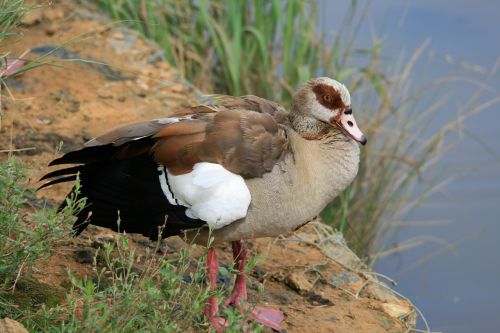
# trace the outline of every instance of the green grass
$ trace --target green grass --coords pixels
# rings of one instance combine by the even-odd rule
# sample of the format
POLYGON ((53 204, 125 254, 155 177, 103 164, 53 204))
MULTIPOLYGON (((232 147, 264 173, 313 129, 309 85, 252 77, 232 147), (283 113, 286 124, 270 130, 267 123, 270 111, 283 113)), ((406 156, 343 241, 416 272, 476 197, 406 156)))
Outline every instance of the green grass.
POLYGON ((189 256, 192 249, 182 251, 176 261, 154 255, 155 251, 150 252, 148 259, 139 266, 137 253, 130 247, 127 236, 120 236, 115 243, 106 243, 95 255, 93 267, 94 276, 83 278, 70 274, 71 287, 65 298, 65 304, 50 308, 43 307, 29 325, 31 329, 43 332, 178 332, 190 329, 201 330, 208 327, 202 312, 210 293, 208 289, 197 284, 184 282, 183 276, 188 274, 188 269, 193 268, 189 275, 194 282, 201 283, 204 275, 203 261, 193 263, 189 256))
POLYGON ((27 214, 26 208, 29 203, 29 198, 34 198, 34 192, 25 189, 26 179, 22 168, 17 160, 10 157, 6 162, 0 163, 0 292, 5 292, 9 290, 15 290, 15 285, 25 272, 29 272, 36 262, 50 254, 53 247, 58 243, 67 239, 70 235, 69 221, 73 219, 72 214, 82 207, 83 202, 68 200, 69 206, 58 214, 55 209, 44 208, 32 215, 27 214))
POLYGON ((336 55, 339 51, 339 42, 335 43, 331 48, 327 47, 321 34, 317 34, 315 27, 316 17, 316 7, 309 2, 297 0, 283 1, 278 0, 268 1, 259 0, 243 1, 186 1, 171 0, 149 1, 100 0, 96 1, 115 19, 123 20, 125 24, 141 32, 147 37, 156 40, 164 50, 166 59, 180 70, 181 74, 205 91, 240 95, 249 93, 277 100, 289 100, 294 89, 298 83, 304 82, 319 71, 335 72, 337 77, 346 77, 346 70, 337 60, 336 55))
MULTIPOLYGON (((26 6, 24 0, 0 0, 0 44, 4 44, 6 43, 5 39, 12 36, 20 34, 18 27, 20 25, 23 18, 33 6, 26 6)), ((9 54, 8 52, 4 54, 0 54, 0 93, 1 91, 1 85, 3 84, 3 80, 6 76, 3 72, 13 63, 8 63, 7 61, 9 54)))
POLYGON ((83 201, 68 200, 68 207, 58 214, 54 208, 33 209, 30 205, 30 199, 34 198, 34 191, 25 189, 27 181, 24 169, 18 160, 10 156, 6 161, 0 161, 0 318, 7 316, 17 318, 23 315, 24 311, 33 311, 36 306, 42 303, 53 305, 62 293, 54 288, 48 288, 31 277, 37 263, 51 254, 55 246, 69 239, 71 221, 75 219, 72 214, 82 207, 83 201))
POLYGON ((0 44, 6 37, 18 34, 17 28, 20 23, 22 19, 28 12, 30 7, 26 6, 23 0, 0 0, 0 44))

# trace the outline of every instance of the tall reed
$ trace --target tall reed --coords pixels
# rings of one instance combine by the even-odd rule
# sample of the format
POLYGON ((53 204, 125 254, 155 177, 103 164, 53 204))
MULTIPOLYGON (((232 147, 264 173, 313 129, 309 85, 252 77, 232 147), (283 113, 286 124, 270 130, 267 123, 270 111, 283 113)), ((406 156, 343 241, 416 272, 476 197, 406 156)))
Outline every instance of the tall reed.
POLYGON ((170 63, 179 69, 181 73, 204 91, 234 94, 232 95, 255 94, 263 97, 287 101, 296 85, 323 71, 330 72, 339 72, 340 65, 335 56, 338 51, 338 46, 326 47, 323 36, 316 31, 316 7, 310 2, 297 0, 283 1, 278 0, 266 1, 261 0, 241 1, 202 0, 189 2, 174 0, 144 1, 98 0, 98 3, 116 19, 124 20, 126 24, 138 30, 148 37, 157 41, 165 51, 165 56, 170 63))

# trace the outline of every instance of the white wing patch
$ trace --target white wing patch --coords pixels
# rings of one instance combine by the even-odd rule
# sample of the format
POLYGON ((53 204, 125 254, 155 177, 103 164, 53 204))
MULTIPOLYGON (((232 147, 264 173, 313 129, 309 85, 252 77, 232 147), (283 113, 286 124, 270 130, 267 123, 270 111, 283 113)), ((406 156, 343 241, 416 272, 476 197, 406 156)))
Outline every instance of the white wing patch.
POLYGON ((220 165, 214 163, 202 162, 194 165, 192 172, 180 176, 171 175, 165 167, 159 166, 160 175, 159 177, 161 187, 170 204, 187 206, 186 214, 188 217, 201 219, 214 227, 214 229, 218 229, 246 216, 251 199, 251 195, 242 177, 229 171, 220 165))

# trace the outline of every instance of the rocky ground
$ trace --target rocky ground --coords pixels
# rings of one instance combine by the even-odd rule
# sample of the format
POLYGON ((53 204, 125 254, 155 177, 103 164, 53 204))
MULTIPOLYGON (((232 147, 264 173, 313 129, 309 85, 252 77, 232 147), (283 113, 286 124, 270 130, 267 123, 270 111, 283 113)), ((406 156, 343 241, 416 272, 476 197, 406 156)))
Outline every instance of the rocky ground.
MULTIPOLYGON (((201 93, 182 78, 162 57, 158 48, 135 33, 113 24, 90 5, 65 0, 52 2, 50 6, 32 12, 24 21, 23 36, 15 38, 17 43, 5 43, 0 48, 0 52, 32 58, 50 53, 44 60, 54 63, 27 72, 8 81, 2 92, 0 139, 0 152, 11 151, 28 165, 32 176, 32 186, 36 186, 36 179, 48 170, 47 163, 60 153, 80 147, 88 139, 120 124, 167 115, 182 107, 199 103, 202 98, 201 93)), ((365 269, 362 263, 345 245, 341 237, 316 221, 292 235, 275 239, 261 239, 250 243, 251 253, 266 258, 251 271, 252 280, 264 283, 265 291, 259 303, 281 309, 286 315, 284 328, 289 332, 407 332, 414 323, 415 311, 409 302, 396 296, 369 271, 365 269)), ((60 286, 67 282, 67 268, 80 275, 91 275, 91 258, 95 245, 103 238, 113 239, 114 233, 108 230, 94 228, 79 237, 57 248, 55 253, 44 263, 44 274, 36 277, 42 282, 52 286, 60 286)), ((68 192, 68 186, 56 186, 38 193, 40 197, 55 205, 68 192)), ((172 254, 185 245, 179 237, 165 240, 165 248, 172 254)), ((150 242, 142 237, 131 235, 132 242, 139 251, 150 246, 150 242)), ((229 264, 231 251, 228 246, 221 246, 217 250, 223 262, 229 264)), ((256 295, 257 291, 251 291, 251 297, 256 295)))

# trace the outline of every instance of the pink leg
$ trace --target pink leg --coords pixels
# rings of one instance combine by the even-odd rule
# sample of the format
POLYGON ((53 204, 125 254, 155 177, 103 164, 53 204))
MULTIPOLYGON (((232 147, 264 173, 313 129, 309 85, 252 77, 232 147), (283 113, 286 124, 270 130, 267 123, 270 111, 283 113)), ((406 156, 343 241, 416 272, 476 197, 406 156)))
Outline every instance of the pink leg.
MULTIPOLYGON (((209 248, 207 256, 206 268, 207 280, 210 286, 210 291, 213 292, 215 291, 217 287, 216 283, 218 271, 219 263, 216 257, 216 253, 214 248, 209 248)), ((221 317, 217 316, 218 312, 218 306, 216 297, 210 297, 208 300, 208 304, 204 311, 204 315, 208 317, 209 320, 218 332, 224 332, 225 320, 221 317)))
POLYGON ((246 278, 244 270, 246 265, 247 259, 247 250, 245 246, 242 241, 233 241, 232 244, 233 256, 235 263, 235 267, 238 271, 234 286, 230 296, 226 301, 225 305, 233 304, 237 306, 241 306, 245 304, 247 299, 247 293, 246 278))
MULTIPOLYGON (((235 261, 235 266, 238 271, 234 287, 228 299, 226 300, 225 305, 233 304, 243 310, 247 309, 251 306, 247 301, 247 293, 246 278, 244 270, 247 262, 247 249, 245 245, 242 241, 232 241, 233 257, 235 261)), ((250 314, 251 317, 258 322, 275 330, 281 331, 280 323, 284 320, 284 314, 280 311, 272 309, 268 309, 257 306, 253 308, 250 314)))

